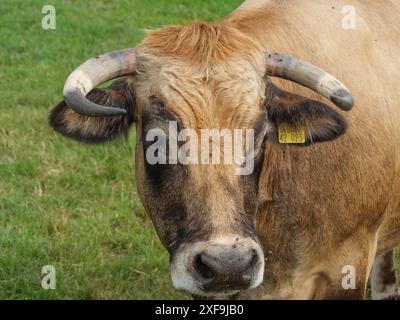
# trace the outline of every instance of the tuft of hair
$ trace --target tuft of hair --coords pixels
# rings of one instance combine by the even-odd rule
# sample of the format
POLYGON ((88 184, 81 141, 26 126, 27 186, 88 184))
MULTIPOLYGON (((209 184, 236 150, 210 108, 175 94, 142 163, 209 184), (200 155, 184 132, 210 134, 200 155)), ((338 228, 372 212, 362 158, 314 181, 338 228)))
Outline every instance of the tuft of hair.
POLYGON ((177 26, 169 26, 158 29, 147 31, 147 37, 142 41, 141 45, 155 50, 161 55, 166 55, 184 57, 190 60, 207 65, 215 63, 216 64, 236 55, 245 56, 251 55, 256 50, 261 52, 261 49, 255 41, 238 29, 225 22, 210 23, 202 21, 198 21, 187 25, 177 26))

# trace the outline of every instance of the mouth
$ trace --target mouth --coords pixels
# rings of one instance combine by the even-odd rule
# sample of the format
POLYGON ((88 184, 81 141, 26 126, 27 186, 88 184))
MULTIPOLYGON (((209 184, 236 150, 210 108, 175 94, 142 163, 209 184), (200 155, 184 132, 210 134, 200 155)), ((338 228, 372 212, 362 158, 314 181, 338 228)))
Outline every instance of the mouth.
POLYGON ((225 288, 221 287, 216 290, 210 290, 205 288, 203 284, 193 279, 188 278, 184 283, 179 279, 178 281, 172 274, 173 287, 174 285, 175 289, 184 291, 198 298, 211 298, 209 297, 218 298, 223 298, 235 296, 241 292, 248 290, 253 289, 259 286, 263 282, 263 277, 259 275, 258 279, 246 288, 235 289, 235 285, 226 285, 225 288))

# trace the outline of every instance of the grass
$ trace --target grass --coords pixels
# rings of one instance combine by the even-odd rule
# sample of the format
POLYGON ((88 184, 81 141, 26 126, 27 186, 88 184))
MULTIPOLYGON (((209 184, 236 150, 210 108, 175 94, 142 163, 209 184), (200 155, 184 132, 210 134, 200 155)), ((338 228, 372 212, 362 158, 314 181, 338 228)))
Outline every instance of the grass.
POLYGON ((0 299, 171 299, 188 297, 172 289, 168 267, 168 256, 159 241, 152 225, 141 205, 135 188, 134 167, 134 150, 135 138, 133 133, 128 141, 119 141, 96 147, 83 145, 63 138, 52 131, 47 124, 48 111, 61 100, 63 84, 68 74, 85 59, 107 51, 135 46, 143 37, 142 29, 164 25, 182 23, 196 19, 214 20, 224 16, 240 4, 242 0, 128 0, 95 0, 89 1, 67 0, 38 1, 30 0, 1 0, 0 9, 0 241, 0 299), (53 265, 57 272, 57 290, 43 290, 41 286, 41 268, 46 265, 53 265), (57 11, 57 30, 41 29, 42 7, 46 4, 53 4, 57 11))
POLYGON ((68 74, 87 58, 108 51, 135 46, 143 37, 142 29, 186 22, 195 19, 215 20, 224 16, 240 4, 241 0, 160 0, 146 1, 136 0, 50 1, 2 0, 0 7, 0 257, 0 299, 171 299, 188 297, 172 289, 168 267, 168 256, 158 239, 151 223, 140 203, 135 187, 134 166, 134 150, 135 138, 133 133, 128 141, 119 141, 101 146, 86 146, 63 138, 52 131, 47 124, 48 111, 61 99, 63 84, 68 74), (53 4, 57 11, 56 30, 42 30, 42 7, 46 4, 53 4), (56 290, 44 290, 41 286, 41 268, 46 265, 53 265, 56 269, 56 290))

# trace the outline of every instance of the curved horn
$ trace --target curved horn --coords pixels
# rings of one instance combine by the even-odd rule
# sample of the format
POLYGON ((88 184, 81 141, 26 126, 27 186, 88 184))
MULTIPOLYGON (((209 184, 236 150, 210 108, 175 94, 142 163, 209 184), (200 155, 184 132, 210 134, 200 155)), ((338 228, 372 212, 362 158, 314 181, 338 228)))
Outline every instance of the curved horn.
POLYGON ((63 92, 65 100, 69 107, 81 115, 96 117, 104 117, 111 116, 126 115, 126 110, 98 105, 86 99, 86 95, 94 88, 98 85, 114 78, 131 74, 136 70, 136 48, 122 50, 111 52, 92 58, 85 62, 70 74, 65 83, 63 92))
POLYGON ((354 99, 350 91, 338 80, 332 75, 312 64, 295 58, 288 55, 268 52, 264 52, 266 64, 267 75, 281 78, 289 80, 304 86, 320 94, 334 103, 336 106, 345 111, 351 110, 354 104, 354 99))

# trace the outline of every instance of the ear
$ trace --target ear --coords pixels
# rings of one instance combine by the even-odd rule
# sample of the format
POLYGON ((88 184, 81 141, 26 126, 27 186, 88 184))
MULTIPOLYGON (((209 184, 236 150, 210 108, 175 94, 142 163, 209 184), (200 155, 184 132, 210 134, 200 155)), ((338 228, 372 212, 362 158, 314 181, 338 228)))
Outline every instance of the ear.
POLYGON ((51 112, 49 118, 49 124, 58 132, 67 137, 87 143, 100 143, 112 140, 123 135, 127 136, 130 126, 134 121, 134 113, 135 105, 129 78, 121 78, 105 89, 94 89, 88 93, 87 98, 93 102, 105 106, 127 109, 127 116, 105 117, 89 117, 80 115, 69 108, 65 101, 60 102, 51 112))
POLYGON ((271 83, 267 93, 268 101, 266 105, 269 121, 274 125, 275 130, 278 134, 278 138, 272 139, 279 142, 282 129, 288 131, 303 137, 302 142, 295 144, 305 146, 316 143, 334 140, 344 134, 347 129, 347 122, 340 114, 328 106, 320 102, 313 100, 282 90, 271 83))

